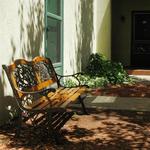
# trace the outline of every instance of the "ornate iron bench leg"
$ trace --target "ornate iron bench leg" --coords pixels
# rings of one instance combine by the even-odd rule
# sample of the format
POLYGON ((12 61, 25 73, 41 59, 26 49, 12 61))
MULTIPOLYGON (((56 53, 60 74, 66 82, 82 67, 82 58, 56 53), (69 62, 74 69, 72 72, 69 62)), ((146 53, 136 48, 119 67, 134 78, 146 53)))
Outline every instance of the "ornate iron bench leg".
POLYGON ((15 135, 17 137, 19 137, 21 132, 22 120, 22 112, 23 111, 19 110, 19 113, 17 121, 17 127, 15 135))
POLYGON ((59 143, 58 135, 57 134, 54 130, 52 125, 53 119, 53 113, 49 111, 47 111, 47 115, 48 129, 48 134, 50 137, 51 138, 57 143, 59 143))
POLYGON ((80 97, 82 96, 79 96, 79 100, 81 104, 82 108, 83 114, 88 115, 90 114, 88 113, 84 103, 84 98, 87 96, 80 97))
POLYGON ((47 114, 46 118, 47 116, 48 128, 48 133, 51 137, 52 133, 52 113, 49 111, 48 110, 46 116, 47 114))

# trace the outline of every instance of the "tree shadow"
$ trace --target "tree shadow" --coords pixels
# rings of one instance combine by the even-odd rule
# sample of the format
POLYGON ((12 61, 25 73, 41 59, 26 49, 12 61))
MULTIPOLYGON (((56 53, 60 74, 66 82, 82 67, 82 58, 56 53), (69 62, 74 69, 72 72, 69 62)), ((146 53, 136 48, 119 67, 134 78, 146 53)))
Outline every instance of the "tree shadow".
POLYGON ((20 0, 19 3, 19 8, 18 13, 20 17, 20 37, 21 49, 21 53, 22 57, 34 58, 34 57, 39 55, 41 54, 41 50, 43 41, 44 27, 44 8, 43 4, 41 0, 39 0, 36 2, 32 0, 29 1, 29 9, 28 11, 24 10, 26 9, 24 5, 24 1, 20 0), (27 19, 26 17, 27 14, 27 19))
MULTIPOLYGON (((33 59, 35 56, 42 55, 42 51, 44 32, 44 8, 43 4, 41 0, 33 1, 34 0, 29 0, 29 2, 24 2, 23 0, 19 0, 18 13, 19 18, 20 22, 20 29, 18 29, 18 33, 20 33, 20 38, 17 44, 19 45, 16 45, 15 40, 13 37, 10 39, 10 43, 12 51, 12 54, 9 60, 8 61, 9 64, 17 58, 20 57, 33 59), (20 49, 17 49, 17 47, 20 47, 20 49)), ((12 114, 11 109, 11 111, 7 109, 9 101, 11 106, 8 107, 13 109, 15 112, 17 108, 15 109, 12 107, 16 106, 16 101, 12 101, 14 100, 13 97, 10 96, 5 94, 5 90, 7 94, 7 90, 11 90, 11 89, 7 87, 10 87, 6 80, 7 80, 6 76, 4 75, 4 71, 1 72, 0 83, 0 103, 1 107, 0 112, 3 114, 0 120, 1 122, 8 120, 10 113, 12 114)))
POLYGON ((121 150, 136 149, 149 149, 150 144, 149 139, 150 132, 149 131, 150 119, 148 119, 149 113, 142 112, 128 111, 123 111, 105 110, 97 111, 93 111, 91 115, 89 116, 88 117, 86 121, 85 122, 85 118, 79 118, 79 122, 71 122, 67 129, 72 131, 68 132, 67 139, 73 144, 71 145, 76 145, 76 149, 80 147, 80 148, 87 149, 85 148, 92 149, 111 149, 118 150, 123 149, 121 150), (81 136, 77 136, 78 129, 80 132, 80 129, 82 129, 81 136))
POLYGON ((75 12, 76 26, 77 39, 76 48, 76 61, 77 71, 84 71, 87 64, 87 61, 92 51, 93 43, 93 17, 94 13, 93 12, 93 0, 80 0, 78 5, 78 9, 76 13, 75 12))
POLYGON ((110 96, 125 97, 134 97, 145 98, 143 97, 149 98, 150 96, 150 82, 145 80, 141 81, 140 80, 134 84, 130 85, 126 84, 122 84, 117 86, 112 85, 111 87, 111 85, 103 89, 98 89, 94 91, 93 90, 93 95, 110 96))
MULTIPOLYGON (((20 57, 27 58, 31 58, 31 59, 37 56, 42 55, 42 51, 44 32, 44 8, 43 4, 41 0, 36 1, 36 2, 32 0, 29 0, 29 3, 24 2, 23 0, 19 0, 18 17, 19 15, 20 23, 20 32, 19 30, 20 36, 20 41, 17 42, 20 42, 20 49, 18 50, 19 52, 20 57)), ((10 41, 13 52, 10 61, 11 62, 15 59, 17 51, 16 49, 17 49, 14 41, 13 38, 10 41)))
MULTIPOLYGON (((39 149, 50 149, 59 150, 57 149, 68 150, 72 149, 74 150, 83 149, 94 150, 92 149, 115 150, 119 150, 142 149, 149 149, 150 144, 149 140, 150 130, 150 120, 145 121, 142 119, 145 124, 139 122, 139 118, 136 118, 137 112, 129 111, 124 111, 102 110, 100 111, 93 111, 91 115, 85 116, 86 115, 78 116, 78 120, 69 120, 62 130, 62 137, 64 138, 59 137, 62 141, 62 145, 56 145, 53 141, 52 143, 51 137, 46 137, 44 133, 41 135, 37 129, 36 134, 32 132, 30 127, 28 128, 24 127, 21 138, 15 138, 14 135, 14 130, 13 132, 14 127, 8 128, 5 125, 5 130, 0 130, 1 135, 4 135, 3 138, 0 135, 0 140, 5 140, 4 143, 6 146, 6 148, 39 149)), ((149 116, 149 114, 146 115, 149 116)), ((145 115, 147 114, 142 114, 145 115)))
MULTIPOLYGON (((54 140, 53 137, 48 134, 49 133, 47 128, 46 127, 48 123, 44 120, 43 124, 40 120, 40 122, 37 127, 32 126, 29 122, 23 125, 21 129, 21 134, 19 137, 15 136, 15 133, 17 129, 17 124, 16 126, 17 121, 14 119, 9 123, 5 125, 0 128, 0 134, 4 136, 0 136, 0 140, 2 140, 6 147, 9 148, 20 148, 27 149, 25 148, 34 149, 45 149, 45 148, 47 144, 53 146, 56 144, 53 140, 54 140), (5 143, 4 139, 7 139, 8 143, 5 143)), ((72 117, 74 113, 72 112, 66 112, 62 113, 58 112, 60 113, 54 113, 52 119, 52 127, 54 132, 57 132, 58 139, 61 144, 65 139, 63 133, 61 133, 61 129, 68 120, 72 117)), ((1 142, 0 144, 0 149, 1 147, 1 142)), ((56 137, 56 134, 55 135, 56 137)))

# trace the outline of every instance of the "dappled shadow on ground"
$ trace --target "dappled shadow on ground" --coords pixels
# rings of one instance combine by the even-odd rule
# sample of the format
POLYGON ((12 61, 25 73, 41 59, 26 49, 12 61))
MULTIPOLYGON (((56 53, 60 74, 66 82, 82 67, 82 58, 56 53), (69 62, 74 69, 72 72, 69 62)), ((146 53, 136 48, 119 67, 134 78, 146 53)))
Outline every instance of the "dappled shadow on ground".
POLYGON ((16 148, 25 149, 38 149, 43 150, 41 149, 64 150, 84 150, 86 149, 91 150, 95 149, 110 150, 120 150, 143 149, 148 150, 150 146, 150 113, 130 111, 114 111, 108 110, 110 111, 94 111, 89 115, 80 115, 82 116, 75 115, 68 121, 62 129, 60 139, 62 141, 60 145, 56 145, 47 135, 41 132, 37 132, 37 131, 33 133, 31 128, 24 127, 22 134, 20 138, 14 138, 14 131, 15 127, 11 126, 11 128, 9 127, 1 128, 0 133, 0 149, 12 149, 16 148))
POLYGON ((150 97, 150 84, 138 83, 130 85, 123 84, 121 85, 111 85, 105 88, 101 88, 94 90, 93 90, 92 94, 95 95, 102 95, 113 96, 128 97, 150 97))

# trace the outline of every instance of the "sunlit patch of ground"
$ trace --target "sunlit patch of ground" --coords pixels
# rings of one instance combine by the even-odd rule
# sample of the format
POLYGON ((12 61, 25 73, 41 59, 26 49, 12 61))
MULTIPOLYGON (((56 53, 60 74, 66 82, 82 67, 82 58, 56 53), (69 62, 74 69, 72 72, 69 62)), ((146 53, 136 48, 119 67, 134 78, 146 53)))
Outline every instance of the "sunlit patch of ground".
POLYGON ((112 96, 127 97, 150 97, 150 84, 147 85, 143 83, 134 83, 136 84, 128 85, 124 84, 120 85, 110 85, 105 88, 98 88, 92 91, 92 94, 95 95, 101 95, 105 96, 103 95, 112 96))
POLYGON ((88 116, 80 117, 75 121, 71 121, 66 125, 67 129, 67 134, 66 136, 69 142, 80 144, 83 143, 84 146, 91 147, 91 149, 95 147, 101 149, 102 149, 113 150, 111 149, 117 150, 124 149, 122 150, 131 149, 146 149, 148 150, 150 147, 150 123, 149 121, 144 123, 144 119, 145 120, 143 116, 139 116, 133 113, 128 113, 124 114, 112 112, 101 112, 101 113, 88 116))
POLYGON ((150 146, 150 114, 148 113, 139 112, 119 111, 103 111, 99 112, 93 112, 89 115, 80 115, 82 116, 75 115, 68 121, 62 129, 60 138, 61 144, 57 146, 52 140, 42 133, 37 131, 33 133, 31 128, 24 127, 20 138, 16 138, 14 135, 14 128, 2 128, 0 131, 0 150, 5 150, 9 149, 14 150, 23 150, 27 149, 28 150, 32 149, 47 150, 91 150, 95 149, 110 150, 138 150, 140 149, 145 150, 149 150, 150 146))

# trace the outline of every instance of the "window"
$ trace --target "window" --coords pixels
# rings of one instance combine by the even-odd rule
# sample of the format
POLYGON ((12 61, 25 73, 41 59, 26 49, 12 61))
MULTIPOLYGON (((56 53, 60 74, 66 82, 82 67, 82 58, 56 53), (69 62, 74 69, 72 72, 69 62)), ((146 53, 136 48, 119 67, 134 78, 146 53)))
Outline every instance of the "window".
POLYGON ((50 58, 54 64, 54 65, 57 69, 62 70, 62 36, 62 23, 63 19, 62 10, 62 6, 63 0, 46 0, 46 39, 45 37, 46 41, 45 43, 46 47, 46 56, 50 58))

